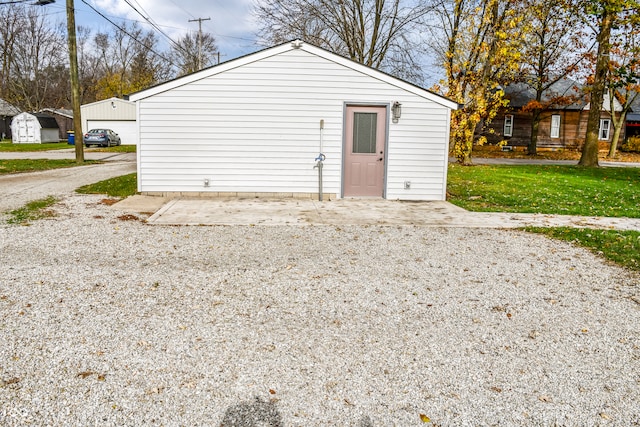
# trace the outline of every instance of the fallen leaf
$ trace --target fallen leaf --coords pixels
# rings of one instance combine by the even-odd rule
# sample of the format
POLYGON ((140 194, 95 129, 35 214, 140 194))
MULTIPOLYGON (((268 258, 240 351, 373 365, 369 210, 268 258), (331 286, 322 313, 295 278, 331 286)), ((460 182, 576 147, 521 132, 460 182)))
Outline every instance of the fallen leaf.
POLYGON ((548 403, 552 402, 552 401, 551 397, 543 395, 544 396, 539 396, 538 399, 543 402, 548 403))
POLYGON ((276 394, 276 391, 272 389, 269 389, 269 393, 272 394, 276 394))
POLYGON ((420 414, 419 416, 422 422, 426 423, 430 423, 431 421, 429 417, 424 414, 420 414))
POLYGON ((17 377, 12 378, 7 380, 0 380, 0 386, 4 386, 14 384, 16 384, 21 381, 21 379, 17 377))
POLYGON ((502 390, 500 387, 493 386, 492 388, 491 386, 491 390, 499 393, 503 391, 502 390))
POLYGON ((82 378, 84 379, 96 373, 91 371, 85 371, 77 374, 77 376, 82 378))

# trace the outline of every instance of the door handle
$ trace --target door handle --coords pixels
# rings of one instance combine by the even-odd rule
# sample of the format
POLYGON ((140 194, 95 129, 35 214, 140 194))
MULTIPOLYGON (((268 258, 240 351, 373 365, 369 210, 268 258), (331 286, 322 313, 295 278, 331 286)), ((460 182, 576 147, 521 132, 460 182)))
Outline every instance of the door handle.
POLYGON ((379 161, 383 161, 383 158, 382 157, 377 160, 379 161))

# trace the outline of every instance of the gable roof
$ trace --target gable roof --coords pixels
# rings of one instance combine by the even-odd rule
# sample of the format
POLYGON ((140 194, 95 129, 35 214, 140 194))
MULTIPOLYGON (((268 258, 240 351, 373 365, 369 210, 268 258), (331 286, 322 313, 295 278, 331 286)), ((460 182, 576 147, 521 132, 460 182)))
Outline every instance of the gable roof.
POLYGON ((45 109, 40 110, 40 113, 47 113, 62 116, 66 118, 73 119, 73 110, 63 109, 43 108, 45 109))
POLYGON ((14 116, 20 113, 21 111, 16 107, 9 103, 3 99, 0 99, 0 115, 5 116, 14 116))
POLYGON ((193 82, 213 76, 238 67, 293 50, 299 49, 356 71, 400 88, 453 110, 458 109, 459 105, 453 101, 436 93, 420 87, 383 72, 310 44, 306 43, 301 40, 296 40, 269 48, 231 60, 149 88, 129 95, 128 99, 133 102, 150 97, 160 93, 186 85, 193 82))
MULTIPOLYGON (((552 108, 571 110, 582 110, 587 104, 583 90, 583 86, 579 83, 573 80, 567 78, 563 78, 552 85, 542 93, 542 102, 547 103, 558 97, 569 97, 577 101, 567 105, 552 105, 552 108)), ((528 82, 518 82, 507 85, 504 89, 505 95, 510 101, 509 106, 516 108, 521 108, 531 101, 536 99, 536 91, 528 82)))

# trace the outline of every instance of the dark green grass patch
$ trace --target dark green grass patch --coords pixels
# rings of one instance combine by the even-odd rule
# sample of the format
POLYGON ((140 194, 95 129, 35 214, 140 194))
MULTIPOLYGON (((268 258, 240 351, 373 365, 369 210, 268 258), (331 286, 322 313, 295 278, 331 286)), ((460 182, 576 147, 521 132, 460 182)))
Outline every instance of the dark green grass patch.
POLYGON ((31 221, 54 216, 56 215, 48 208, 58 202, 58 199, 52 196, 46 198, 32 201, 28 203, 23 207, 9 212, 9 217, 7 221, 10 224, 15 224, 28 225, 31 221))
POLYGON ((125 198, 135 194, 137 190, 137 173, 133 173, 122 176, 109 179, 93 184, 83 186, 75 190, 79 193, 86 194, 105 194, 112 197, 116 197, 125 198))
POLYGON ((121 145, 119 146, 105 147, 91 148, 87 148, 86 150, 98 152, 107 152, 130 153, 135 153, 136 151, 136 145, 121 145))
POLYGON ((526 231, 538 233, 554 238, 568 241, 583 247, 587 248, 596 254, 601 256, 622 266, 633 270, 640 271, 640 231, 623 231, 592 229, 587 229, 567 227, 546 228, 534 227, 527 227, 526 231))
POLYGON ((38 151, 57 150, 67 148, 72 148, 73 146, 69 145, 65 142, 52 143, 36 144, 14 144, 7 140, 3 140, 0 144, 0 152, 29 152, 38 151))
POLYGON ((12 159, 10 160, 0 160, 0 174, 9 174, 25 172, 30 172, 47 170, 61 168, 65 168, 83 165, 101 163, 98 161, 86 161, 79 165, 75 160, 69 159, 12 159))
POLYGON ((583 168, 574 166, 524 165, 495 165, 463 166, 452 163, 449 168, 448 191, 450 202, 471 211, 537 213, 594 216, 625 217, 640 218, 640 168, 583 168))

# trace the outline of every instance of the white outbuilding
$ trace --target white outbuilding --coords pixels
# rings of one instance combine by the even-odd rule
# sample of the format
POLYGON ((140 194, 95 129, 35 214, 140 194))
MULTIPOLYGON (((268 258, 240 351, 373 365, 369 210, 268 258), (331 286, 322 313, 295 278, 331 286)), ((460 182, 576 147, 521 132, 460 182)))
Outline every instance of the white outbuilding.
POLYGON ((54 117, 46 114, 38 113, 31 113, 23 112, 13 117, 11 124, 12 141, 14 144, 23 143, 40 143, 59 142, 59 127, 54 117))
POLYGON ((136 106, 133 102, 114 97, 108 99, 86 104, 81 106, 82 128, 83 134, 92 129, 111 129, 120 136, 122 145, 133 145, 137 144, 138 138, 138 129, 136 121, 136 106))
POLYGON ((325 198, 366 197, 406 200, 445 200, 446 191, 450 114, 458 107, 457 103, 425 89, 312 45, 296 40, 211 67, 130 95, 129 99, 137 104, 138 136, 138 190, 145 194, 176 196, 301 197, 325 198))

